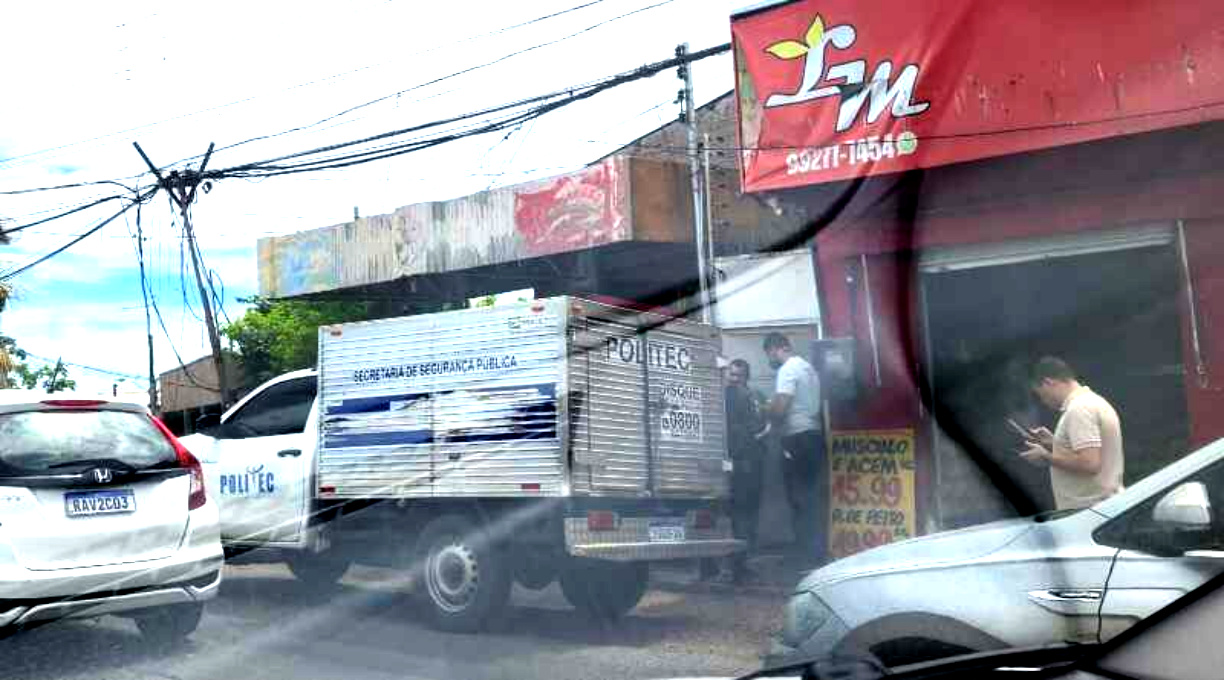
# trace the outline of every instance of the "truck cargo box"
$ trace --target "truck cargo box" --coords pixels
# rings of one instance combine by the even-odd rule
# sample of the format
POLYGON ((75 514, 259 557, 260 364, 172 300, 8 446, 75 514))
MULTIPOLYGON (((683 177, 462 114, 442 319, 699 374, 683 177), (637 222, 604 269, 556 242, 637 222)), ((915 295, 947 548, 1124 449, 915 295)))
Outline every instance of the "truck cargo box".
POLYGON ((334 498, 552 497, 724 498, 728 491, 722 387, 716 361, 719 344, 716 330, 703 324, 603 305, 567 296, 526 303, 321 327, 318 486, 334 498))

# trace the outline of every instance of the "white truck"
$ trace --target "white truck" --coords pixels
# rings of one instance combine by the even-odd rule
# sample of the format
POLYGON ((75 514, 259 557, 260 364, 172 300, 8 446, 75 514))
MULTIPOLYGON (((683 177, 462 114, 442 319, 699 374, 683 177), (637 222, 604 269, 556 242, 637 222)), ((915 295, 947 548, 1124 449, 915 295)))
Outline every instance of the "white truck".
POLYGON ((328 326, 319 329, 319 368, 286 374, 253 390, 205 433, 182 438, 204 464, 208 487, 220 506, 223 542, 230 554, 251 550, 286 561, 298 578, 320 588, 336 583, 353 562, 408 569, 438 628, 456 631, 478 630, 505 608, 512 581, 539 590, 558 580, 569 603, 597 618, 614 618, 632 609, 644 593, 651 561, 722 556, 744 548, 733 536, 726 506, 729 481, 717 331, 707 326, 561 296, 529 303, 328 326))

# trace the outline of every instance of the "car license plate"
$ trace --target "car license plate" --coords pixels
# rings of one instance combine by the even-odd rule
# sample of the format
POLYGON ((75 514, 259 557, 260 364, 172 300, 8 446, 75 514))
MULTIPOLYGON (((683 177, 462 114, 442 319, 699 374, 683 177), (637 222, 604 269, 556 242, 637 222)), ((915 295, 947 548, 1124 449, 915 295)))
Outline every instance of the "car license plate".
POLYGON ((134 512, 136 508, 134 493, 131 489, 108 490, 66 493, 64 498, 66 514, 70 517, 89 516, 129 513, 134 512))
POLYGON ((677 522, 656 522, 650 524, 648 528, 649 534, 649 541, 653 543, 658 542, 664 543, 671 542, 682 542, 686 540, 685 526, 681 523, 677 522))

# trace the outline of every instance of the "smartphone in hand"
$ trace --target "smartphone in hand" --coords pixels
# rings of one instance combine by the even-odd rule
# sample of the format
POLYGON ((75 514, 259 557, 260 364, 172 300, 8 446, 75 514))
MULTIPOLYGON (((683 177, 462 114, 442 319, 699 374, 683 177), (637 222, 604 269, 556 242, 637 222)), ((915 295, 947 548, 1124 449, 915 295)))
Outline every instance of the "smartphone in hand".
POLYGON ((1025 428, 1011 418, 1007 418, 1007 424, 1027 443, 1037 443, 1038 441, 1034 434, 1029 430, 1025 428))

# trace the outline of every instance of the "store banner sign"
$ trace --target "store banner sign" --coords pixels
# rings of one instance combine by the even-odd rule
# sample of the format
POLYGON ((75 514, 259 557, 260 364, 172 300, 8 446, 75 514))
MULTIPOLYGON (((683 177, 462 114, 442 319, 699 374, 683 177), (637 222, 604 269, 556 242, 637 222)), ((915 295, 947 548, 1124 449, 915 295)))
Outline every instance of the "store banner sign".
POLYGON ((1178 2, 1097 0, 916 0, 904 3, 881 0, 801 0, 733 16, 732 29, 736 66, 742 184, 745 191, 771 190, 961 162, 1224 118, 1224 44, 1217 29, 1224 24, 1224 3, 1214 0, 1182 0, 1178 2))
POLYGON ((831 433, 829 444, 829 476, 831 487, 829 526, 829 552, 832 557, 840 558, 874 547, 914 536, 916 531, 915 508, 915 466, 913 429, 899 430, 835 431, 831 433))

